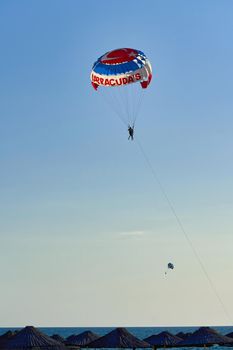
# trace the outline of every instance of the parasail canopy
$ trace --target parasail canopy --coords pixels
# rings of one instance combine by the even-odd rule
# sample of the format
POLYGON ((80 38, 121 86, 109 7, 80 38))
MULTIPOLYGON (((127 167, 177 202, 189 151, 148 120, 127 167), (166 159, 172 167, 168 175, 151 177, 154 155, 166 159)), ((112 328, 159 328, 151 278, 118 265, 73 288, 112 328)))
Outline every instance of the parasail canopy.
POLYGON ((91 75, 91 81, 93 86, 96 91, 99 86, 110 87, 117 87, 127 85, 134 83, 140 83, 143 88, 147 88, 151 81, 152 77, 152 68, 150 63, 145 54, 141 51, 135 49, 129 48, 120 48, 108 52, 101 56, 97 60, 93 65, 91 75))
POLYGON ((169 270, 170 269, 174 269, 174 264, 170 262, 169 262, 167 266, 169 270))

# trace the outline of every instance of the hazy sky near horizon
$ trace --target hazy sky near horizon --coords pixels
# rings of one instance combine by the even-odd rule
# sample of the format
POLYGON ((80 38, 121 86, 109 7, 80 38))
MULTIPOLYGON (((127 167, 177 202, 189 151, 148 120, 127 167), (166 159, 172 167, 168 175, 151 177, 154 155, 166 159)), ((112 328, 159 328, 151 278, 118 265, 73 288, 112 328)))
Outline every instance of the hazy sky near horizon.
POLYGON ((136 142, 128 142, 126 128, 90 85, 90 73, 93 62, 104 52, 121 47, 137 48, 145 52, 152 64, 154 75, 151 85, 146 91, 136 127, 136 133, 145 151, 229 314, 233 316, 232 285, 233 209, 233 97, 233 2, 229 0, 192 0, 98 1, 50 0, 31 1, 1 0, 0 5, 0 117, 0 255, 1 277, 0 326, 103 326, 126 325, 130 326, 195 325, 203 324, 218 325, 230 324, 178 225, 136 142), (165 277, 164 273, 168 261, 174 262, 176 268, 165 277))

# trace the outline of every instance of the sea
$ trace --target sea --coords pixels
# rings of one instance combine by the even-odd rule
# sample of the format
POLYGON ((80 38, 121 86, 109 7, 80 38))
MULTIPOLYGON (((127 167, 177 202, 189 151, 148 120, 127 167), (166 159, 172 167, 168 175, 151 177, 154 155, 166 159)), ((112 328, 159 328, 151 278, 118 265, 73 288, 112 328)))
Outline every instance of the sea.
MULTIPOLYGON (((65 338, 73 334, 78 334, 86 330, 90 330, 95 333, 101 336, 106 334, 112 330, 117 327, 36 327, 41 331, 49 336, 54 334, 58 334, 65 338)), ((127 327, 126 325, 127 330, 140 339, 143 339, 153 334, 157 334, 163 331, 168 331, 174 335, 179 332, 183 332, 185 333, 189 332, 193 332, 199 328, 199 326, 195 327, 127 327)), ((233 326, 210 326, 218 331, 223 335, 225 335, 233 331, 233 326)), ((11 327, 9 328, 0 328, 0 335, 4 334, 7 330, 18 330, 23 327, 11 327)), ((216 345, 212 347, 221 350, 233 349, 233 347, 225 347, 216 345)), ((195 347, 191 348, 199 350, 201 349, 205 349, 207 348, 195 347)), ((182 348, 176 348, 180 350, 191 349, 189 348, 182 348)))

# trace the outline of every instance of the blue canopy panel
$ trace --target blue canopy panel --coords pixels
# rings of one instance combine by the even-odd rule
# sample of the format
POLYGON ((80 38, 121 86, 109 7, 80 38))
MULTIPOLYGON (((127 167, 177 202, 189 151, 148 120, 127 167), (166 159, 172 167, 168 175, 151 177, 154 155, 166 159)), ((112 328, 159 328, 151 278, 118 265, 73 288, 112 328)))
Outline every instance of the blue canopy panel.
POLYGON ((133 61, 125 63, 119 64, 109 65, 98 62, 93 69, 94 72, 101 75, 111 75, 124 74, 126 73, 135 71, 143 67, 143 63, 138 60, 135 62, 133 61))

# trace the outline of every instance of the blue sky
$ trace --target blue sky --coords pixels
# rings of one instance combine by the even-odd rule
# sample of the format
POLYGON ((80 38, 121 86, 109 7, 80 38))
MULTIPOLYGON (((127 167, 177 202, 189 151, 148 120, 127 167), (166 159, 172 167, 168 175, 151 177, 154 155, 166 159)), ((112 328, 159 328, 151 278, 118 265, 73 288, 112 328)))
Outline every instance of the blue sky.
POLYGON ((141 143, 229 313, 233 314, 232 287, 229 281, 233 267, 232 256, 233 236, 232 212, 233 202, 232 128, 233 102, 232 97, 233 63, 233 4, 230 0, 160 1, 92 1, 4 1, 0 2, 0 113, 1 117, 0 140, 0 253, 1 275, 0 326, 11 326, 31 324, 40 326, 185 325, 211 324, 216 325, 229 323, 192 252, 136 143, 128 143, 126 128, 90 84, 90 73, 93 62, 102 54, 114 48, 129 47, 143 50, 151 61, 154 74, 152 84, 146 91, 135 131, 141 143), (177 269, 164 278, 164 268, 171 259, 177 269))

